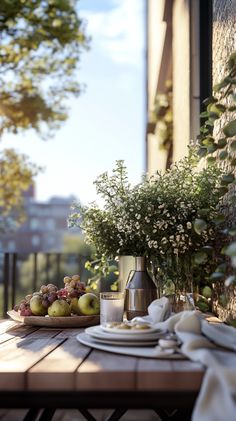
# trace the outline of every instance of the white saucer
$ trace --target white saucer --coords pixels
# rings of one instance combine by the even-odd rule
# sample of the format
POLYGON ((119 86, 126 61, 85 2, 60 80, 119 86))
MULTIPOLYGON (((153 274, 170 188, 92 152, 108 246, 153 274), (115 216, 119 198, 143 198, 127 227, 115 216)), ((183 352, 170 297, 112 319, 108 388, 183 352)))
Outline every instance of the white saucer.
POLYGON ((139 335, 145 336, 151 333, 158 332, 159 332, 160 334, 161 330, 153 327, 151 327, 147 329, 118 329, 114 327, 109 327, 101 325, 100 325, 103 331, 115 334, 121 334, 127 336, 125 335, 131 336, 129 335, 136 336, 141 336, 139 335))
POLYGON ((136 341, 130 340, 113 340, 105 338, 96 338, 89 335, 88 335, 91 339, 94 342, 116 347, 118 346, 135 347, 139 346, 140 347, 154 347, 158 344, 157 343, 158 340, 153 341, 134 340, 136 341))
POLYGON ((95 339, 102 340, 103 342, 106 341, 107 343, 111 341, 116 342, 134 343, 138 342, 141 343, 157 343, 158 339, 163 338, 164 334, 163 332, 155 332, 143 335, 142 332, 137 332, 140 334, 130 335, 124 334, 119 329, 119 333, 114 333, 109 331, 104 331, 102 326, 100 325, 91 327, 85 329, 86 334, 95 339))

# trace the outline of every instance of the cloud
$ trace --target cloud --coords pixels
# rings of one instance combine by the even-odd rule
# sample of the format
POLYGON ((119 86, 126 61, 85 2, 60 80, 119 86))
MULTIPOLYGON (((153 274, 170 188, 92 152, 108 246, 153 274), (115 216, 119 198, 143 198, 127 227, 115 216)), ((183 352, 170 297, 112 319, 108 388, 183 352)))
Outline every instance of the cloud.
POLYGON ((144 0, 113 0, 114 8, 103 12, 99 11, 81 10, 80 15, 87 20, 87 33, 91 35, 94 43, 106 53, 109 54, 110 59, 119 63, 131 65, 138 65, 143 58, 144 44, 144 25, 145 21, 144 14, 144 0))

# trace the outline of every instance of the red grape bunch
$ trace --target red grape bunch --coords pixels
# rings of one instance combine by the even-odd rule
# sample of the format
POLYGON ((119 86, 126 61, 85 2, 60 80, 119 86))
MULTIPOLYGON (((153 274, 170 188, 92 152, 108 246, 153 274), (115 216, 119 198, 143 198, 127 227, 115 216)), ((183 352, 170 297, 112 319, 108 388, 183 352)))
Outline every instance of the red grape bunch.
POLYGON ((57 293, 57 287, 53 284, 49 284, 47 285, 42 285, 39 292, 42 297, 42 306, 46 308, 46 309, 58 298, 57 293))
POLYGON ((19 305, 15 305, 14 308, 14 310, 19 312, 21 316, 31 316, 33 314, 30 308, 30 299, 32 298, 32 294, 28 294, 24 299, 22 299, 19 305))
POLYGON ((80 281, 80 276, 78 275, 73 275, 72 277, 66 276, 64 277, 63 281, 65 285, 65 287, 61 289, 57 292, 59 298, 60 297, 65 298, 69 301, 73 298, 78 298, 86 292, 86 288, 84 283, 80 281))

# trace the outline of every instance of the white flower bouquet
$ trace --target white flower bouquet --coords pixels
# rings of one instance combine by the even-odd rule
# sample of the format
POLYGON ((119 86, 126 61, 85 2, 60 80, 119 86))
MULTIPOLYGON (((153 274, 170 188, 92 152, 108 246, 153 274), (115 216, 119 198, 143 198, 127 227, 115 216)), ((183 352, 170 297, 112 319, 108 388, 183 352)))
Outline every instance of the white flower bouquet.
POLYGON ((197 171, 198 159, 194 151, 190 150, 189 156, 175 164, 163 174, 159 172, 150 178, 146 176, 140 184, 133 186, 128 182, 127 170, 122 161, 118 161, 111 177, 106 173, 102 174, 95 182, 98 195, 103 198, 105 204, 102 208, 93 203, 89 206, 74 205, 69 220, 69 226, 80 226, 84 232, 86 241, 95 246, 98 255, 104 255, 108 258, 113 258, 119 255, 145 256, 150 259, 154 258, 160 261, 176 258, 191 256, 213 241, 215 237, 215 219, 218 215, 217 206, 222 195, 220 181, 221 170, 214 165, 197 171), (199 229, 194 229, 196 222, 204 218, 205 225, 199 229))

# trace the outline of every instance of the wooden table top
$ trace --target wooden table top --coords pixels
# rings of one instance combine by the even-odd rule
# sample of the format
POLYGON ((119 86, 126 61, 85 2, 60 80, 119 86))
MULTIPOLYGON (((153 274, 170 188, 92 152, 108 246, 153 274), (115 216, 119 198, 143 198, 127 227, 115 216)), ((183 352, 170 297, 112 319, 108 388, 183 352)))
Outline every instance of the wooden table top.
POLYGON ((10 320, 0 320, 0 391, 45 391, 50 392, 65 391, 134 391, 166 391, 170 392, 199 391, 204 373, 202 365, 186 360, 163 360, 132 357, 100 351, 84 346, 77 341, 76 335, 84 329, 57 329, 29 327, 10 320))

